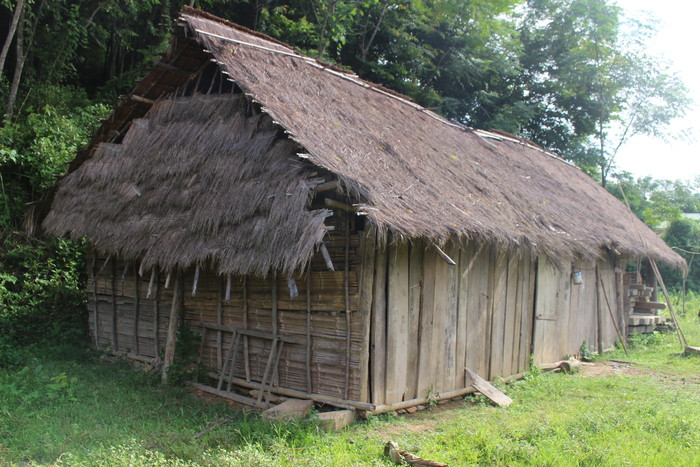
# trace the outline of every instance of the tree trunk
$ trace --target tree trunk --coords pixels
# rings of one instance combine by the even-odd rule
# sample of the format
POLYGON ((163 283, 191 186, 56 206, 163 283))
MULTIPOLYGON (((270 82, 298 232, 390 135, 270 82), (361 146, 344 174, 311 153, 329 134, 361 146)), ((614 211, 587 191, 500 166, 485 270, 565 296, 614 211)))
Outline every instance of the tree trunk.
POLYGON ((21 10, 19 21, 17 28, 16 35, 16 64, 13 79, 10 90, 5 118, 6 122, 10 122, 12 119, 14 108, 23 69, 26 57, 24 53, 23 42, 24 44, 24 10, 21 10))
POLYGON ((23 16, 23 11, 24 0, 18 0, 15 9, 10 26, 5 42, 0 53, 0 75, 4 68, 4 64, 13 38, 21 17, 23 16))

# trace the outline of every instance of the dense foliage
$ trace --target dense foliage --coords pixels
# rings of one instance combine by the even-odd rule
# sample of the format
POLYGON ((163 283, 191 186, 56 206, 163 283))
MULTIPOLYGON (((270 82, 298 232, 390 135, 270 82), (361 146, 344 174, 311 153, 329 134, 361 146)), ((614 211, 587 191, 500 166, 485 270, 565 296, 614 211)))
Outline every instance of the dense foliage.
MULTIPOLYGON (((452 119, 478 128, 501 128, 555 150, 580 165, 613 192, 623 185, 634 211, 652 226, 679 219, 681 212, 698 212, 698 185, 621 177, 620 185, 610 183, 616 151, 634 133, 658 134, 688 107, 687 90, 662 61, 645 53, 645 41, 653 32, 653 25, 627 20, 611 0, 203 0, 188 2, 181 0, 0 0, 0 103, 5 118, 0 129, 0 217, 2 272, 0 280, 0 318, 6 320, 31 310, 29 323, 57 311, 49 305, 60 303, 66 317, 80 313, 81 247, 65 242, 38 243, 18 234, 27 208, 59 176, 119 95, 127 92, 164 50, 179 11, 186 3, 276 37, 322 60, 343 64, 365 78, 383 84, 452 119)), ((23 328, 11 339, 45 335, 41 323, 34 328, 23 328)), ((694 248, 697 237, 678 243, 694 248)))

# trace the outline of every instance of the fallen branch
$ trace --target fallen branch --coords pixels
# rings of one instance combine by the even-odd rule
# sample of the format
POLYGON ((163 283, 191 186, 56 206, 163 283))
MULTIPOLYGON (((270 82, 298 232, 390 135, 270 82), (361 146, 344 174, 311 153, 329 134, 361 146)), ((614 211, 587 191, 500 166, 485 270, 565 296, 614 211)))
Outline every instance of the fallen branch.
POLYGON ((193 435, 193 439, 196 439, 217 427, 227 423, 233 420, 234 417, 228 417, 217 422, 205 429, 193 435))
POLYGON ((397 444, 393 440, 386 443, 384 451, 384 455, 389 457, 394 463, 401 465, 408 465, 424 467, 448 467, 447 464, 421 458, 404 450, 400 450, 397 444))

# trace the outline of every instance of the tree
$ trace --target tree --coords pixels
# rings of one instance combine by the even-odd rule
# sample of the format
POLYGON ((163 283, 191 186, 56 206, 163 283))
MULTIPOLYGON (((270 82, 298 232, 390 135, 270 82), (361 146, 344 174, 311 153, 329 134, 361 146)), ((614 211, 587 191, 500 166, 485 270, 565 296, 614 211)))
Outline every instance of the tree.
POLYGON ((645 44, 654 31, 650 24, 625 22, 620 9, 606 0, 530 0, 521 27, 521 38, 524 50, 522 62, 526 77, 531 83, 526 92, 536 113, 523 130, 525 135, 546 147, 552 148, 597 175, 603 187, 607 184, 618 151, 633 135, 643 133, 660 137, 671 121, 685 114, 690 102, 686 89, 680 79, 671 73, 668 65, 646 53, 645 44))

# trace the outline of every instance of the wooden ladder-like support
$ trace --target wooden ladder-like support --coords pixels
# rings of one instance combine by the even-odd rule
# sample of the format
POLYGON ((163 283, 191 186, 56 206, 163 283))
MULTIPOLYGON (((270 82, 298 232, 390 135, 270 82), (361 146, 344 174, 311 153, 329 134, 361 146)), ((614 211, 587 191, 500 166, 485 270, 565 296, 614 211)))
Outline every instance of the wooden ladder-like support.
MULTIPOLYGON (((260 384, 260 390, 256 402, 261 402, 265 393, 269 394, 278 375, 280 357, 285 343, 304 344, 304 340, 288 336, 282 336, 260 331, 237 328, 211 323, 200 323, 203 329, 202 346, 205 340, 207 330, 214 330, 232 333, 227 347, 216 389, 220 392, 226 383, 226 392, 231 392, 239 349, 243 335, 270 341, 270 351, 266 359, 266 364, 260 384)), ((200 348, 200 358, 202 353, 200 348)))

